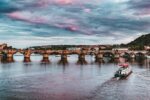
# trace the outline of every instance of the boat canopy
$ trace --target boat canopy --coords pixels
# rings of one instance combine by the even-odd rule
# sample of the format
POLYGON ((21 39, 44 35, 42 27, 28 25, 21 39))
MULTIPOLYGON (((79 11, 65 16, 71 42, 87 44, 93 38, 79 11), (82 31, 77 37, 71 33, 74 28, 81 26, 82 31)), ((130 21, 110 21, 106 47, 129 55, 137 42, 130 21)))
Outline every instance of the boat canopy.
POLYGON ((121 64, 118 66, 124 67, 128 67, 129 65, 125 63, 126 64, 121 64))

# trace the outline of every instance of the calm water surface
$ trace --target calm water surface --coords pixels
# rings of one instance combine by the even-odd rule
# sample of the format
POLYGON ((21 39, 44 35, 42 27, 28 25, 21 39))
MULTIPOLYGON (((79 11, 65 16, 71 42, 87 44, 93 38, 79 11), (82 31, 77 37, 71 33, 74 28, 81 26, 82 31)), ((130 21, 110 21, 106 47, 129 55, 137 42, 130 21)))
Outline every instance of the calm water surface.
POLYGON ((133 61, 129 62, 133 69, 133 73, 127 79, 123 80, 116 80, 112 79, 114 73, 118 68, 118 62, 98 64, 94 63, 94 59, 90 56, 86 56, 87 65, 82 65, 76 64, 78 59, 77 55, 73 55, 68 58, 68 65, 64 65, 58 64, 60 57, 50 56, 50 64, 41 64, 42 56, 31 56, 32 63, 23 63, 23 56, 14 56, 15 63, 0 63, 0 100, 150 100, 150 61, 148 58, 147 60, 138 62, 133 61))

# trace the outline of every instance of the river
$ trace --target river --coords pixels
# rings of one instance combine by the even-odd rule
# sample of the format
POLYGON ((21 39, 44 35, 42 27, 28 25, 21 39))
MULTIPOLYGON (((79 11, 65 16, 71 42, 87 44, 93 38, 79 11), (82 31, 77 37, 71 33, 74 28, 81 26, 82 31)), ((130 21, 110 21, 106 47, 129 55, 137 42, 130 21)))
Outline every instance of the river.
POLYGON ((94 62, 94 58, 90 56, 86 56, 86 60, 88 64, 84 65, 77 64, 78 57, 76 55, 68 56, 68 64, 59 64, 60 57, 52 56, 48 57, 52 63, 46 64, 41 63, 42 56, 32 56, 31 58, 32 62, 28 63, 23 63, 23 56, 14 56, 14 63, 0 63, 0 100, 150 100, 150 62, 150 58, 142 61, 129 61, 129 64, 132 66, 133 72, 127 79, 121 80, 116 80, 112 79, 115 72, 118 68, 118 65, 121 60, 113 62, 97 63, 94 62))

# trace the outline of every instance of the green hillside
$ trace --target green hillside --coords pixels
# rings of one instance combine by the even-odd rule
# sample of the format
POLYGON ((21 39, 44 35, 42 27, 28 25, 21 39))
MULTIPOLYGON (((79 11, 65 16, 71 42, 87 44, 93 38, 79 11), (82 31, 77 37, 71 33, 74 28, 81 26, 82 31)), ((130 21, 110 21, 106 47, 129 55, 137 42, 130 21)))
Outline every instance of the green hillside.
POLYGON ((143 49, 145 45, 146 46, 150 46, 150 32, 149 34, 143 35, 139 37, 133 41, 127 44, 128 46, 133 48, 136 49, 143 49))
POLYGON ((145 34, 147 35, 143 35, 139 37, 133 41, 128 44, 129 45, 150 45, 150 34, 145 34))

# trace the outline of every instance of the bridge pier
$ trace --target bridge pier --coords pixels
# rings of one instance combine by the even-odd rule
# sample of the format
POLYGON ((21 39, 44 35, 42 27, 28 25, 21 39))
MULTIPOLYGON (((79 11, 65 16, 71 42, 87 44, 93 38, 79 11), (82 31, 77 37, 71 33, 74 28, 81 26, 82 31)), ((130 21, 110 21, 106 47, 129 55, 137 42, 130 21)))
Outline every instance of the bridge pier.
POLYGON ((114 54, 114 59, 119 59, 120 57, 120 55, 117 49, 114 54))
POLYGON ((25 54, 24 57, 24 62, 29 63, 27 62, 31 62, 31 60, 30 56, 31 54, 25 54))
POLYGON ((85 54, 79 54, 79 55, 78 59, 81 60, 85 60, 85 54))
POLYGON ((61 61, 67 61, 67 55, 66 54, 62 54, 61 57, 61 61))
POLYGON ((146 55, 140 52, 135 54, 135 59, 138 60, 143 60, 147 57, 144 56, 146 55))
POLYGON ((49 56, 49 54, 48 53, 44 53, 43 56, 42 62, 45 63, 50 63, 49 56))
POLYGON ((14 62, 14 58, 12 57, 8 58, 7 57, 7 62, 10 63, 14 62))
POLYGON ((12 53, 8 53, 7 56, 7 58, 13 58, 13 54, 12 53))
POLYGON ((80 51, 82 52, 78 55, 78 59, 77 64, 87 64, 87 62, 85 58, 86 52, 83 50, 80 51))
POLYGON ((85 59, 85 55, 87 54, 86 50, 82 49, 79 55, 78 54, 78 59, 77 64, 81 64, 82 65, 87 64, 87 61, 85 59))
POLYGON ((26 63, 31 62, 31 61, 30 57, 24 57, 24 62, 26 63))
POLYGON ((131 53, 130 56, 131 59, 135 59, 135 54, 133 53, 131 53))
POLYGON ((13 56, 16 51, 9 49, 11 50, 8 50, 6 54, 7 54, 7 58, 13 58, 13 56))
POLYGON ((4 52, 2 56, 2 60, 5 62, 12 63, 10 62, 14 62, 14 58, 13 57, 16 52, 16 50, 10 49, 9 50, 4 52))
POLYGON ((3 52, 1 56, 0 55, 1 62, 7 62, 7 53, 3 52))
POLYGON ((115 54, 114 57, 114 59, 119 59, 120 57, 120 55, 119 54, 115 54))
POLYGON ((30 59, 31 54, 31 50, 26 50, 24 53, 24 62, 28 62, 26 63, 31 62, 31 57, 30 59))
POLYGON ((87 64, 87 61, 85 59, 85 55, 84 54, 80 54, 78 58, 77 64, 81 64, 84 65, 82 64, 87 64))
POLYGON ((95 62, 102 62, 103 58, 103 55, 101 51, 99 51, 97 55, 96 53, 95 60, 95 62))
POLYGON ((13 62, 14 62, 13 54, 12 53, 8 53, 7 55, 6 62, 10 63, 13 62))
POLYGON ((116 64, 120 63, 120 59, 116 58, 118 59, 114 59, 114 63, 116 64))
POLYGON ((65 50, 64 50, 61 55, 61 61, 60 59, 59 64, 68 64, 68 57, 67 59, 68 52, 65 50))

